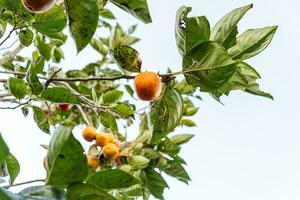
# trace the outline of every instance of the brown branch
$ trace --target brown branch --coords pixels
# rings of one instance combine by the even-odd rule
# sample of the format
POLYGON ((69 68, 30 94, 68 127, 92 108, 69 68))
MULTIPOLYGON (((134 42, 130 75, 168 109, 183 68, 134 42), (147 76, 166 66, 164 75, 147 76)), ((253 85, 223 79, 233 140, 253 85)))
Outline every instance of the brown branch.
POLYGON ((45 179, 37 179, 35 180, 34 180, 23 182, 10 185, 2 186, 6 189, 9 189, 11 187, 19 186, 32 183, 39 182, 45 182, 45 179))
POLYGON ((12 107, 0 107, 0 109, 12 109, 10 110, 16 109, 22 106, 27 104, 31 101, 33 100, 31 99, 27 100, 26 102, 22 103, 19 104, 19 105, 12 107))
POLYGON ((4 44, 10 37, 12 34, 16 29, 16 24, 15 24, 12 29, 6 37, 7 38, 3 38, 5 39, 1 42, 0 41, 0 46, 4 44))

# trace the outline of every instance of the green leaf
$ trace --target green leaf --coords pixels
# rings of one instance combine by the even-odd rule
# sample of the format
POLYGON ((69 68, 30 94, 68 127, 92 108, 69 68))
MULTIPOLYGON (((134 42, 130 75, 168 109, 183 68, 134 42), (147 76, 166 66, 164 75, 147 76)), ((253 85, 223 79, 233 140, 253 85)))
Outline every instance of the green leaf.
POLYGON ((141 67, 142 63, 138 53, 136 50, 129 46, 119 45, 110 51, 111 54, 114 60, 119 67, 130 72, 140 72, 141 67))
POLYGON ((138 167, 139 169, 143 169, 147 167, 150 161, 150 160, 143 156, 139 155, 132 155, 134 156, 129 156, 128 159, 127 158, 129 164, 135 167, 138 167))
POLYGON ((99 12, 99 11, 96 0, 65 0, 65 3, 69 20, 69 25, 72 36, 75 41, 78 53, 82 50, 88 45, 92 38, 96 30, 98 24, 99 12))
POLYGON ((133 97, 134 91, 130 85, 126 85, 124 86, 126 90, 131 97, 133 97))
POLYGON ((67 89, 60 87, 51 87, 53 88, 49 88, 44 91, 41 96, 42 98, 51 102, 58 103, 64 103, 77 104, 81 103, 81 101, 78 97, 73 94, 67 89))
POLYGON ((197 46, 184 56, 183 61, 183 70, 186 71, 185 76, 187 82, 195 87, 200 87, 201 91, 207 92, 220 87, 226 83, 230 79, 234 73, 236 69, 236 61, 232 60, 225 49, 220 44, 213 42, 204 42, 197 46))
POLYGON ((122 117, 126 117, 133 116, 134 114, 134 112, 131 106, 127 104, 120 104, 116 105, 113 109, 113 111, 122 116, 122 117))
POLYGON ((43 34, 48 35, 54 34, 61 31, 65 28, 67 21, 66 15, 63 8, 61 6, 57 6, 58 5, 55 6, 47 12, 40 14, 36 14, 35 17, 35 22, 33 23, 33 27, 39 32, 43 34))
POLYGON ((43 110, 39 107, 34 106, 32 107, 33 109, 33 116, 36 123, 40 129, 41 130, 46 133, 49 134, 50 134, 50 130, 49 129, 50 127, 47 116, 44 114, 43 110))
POLYGON ((165 187, 166 188, 168 188, 168 185, 164 179, 161 175, 161 174, 155 171, 154 169, 150 168, 146 168, 145 171, 147 181, 146 183, 147 187, 153 196, 158 199, 162 200, 164 199, 163 195, 165 187))
POLYGON ((212 40, 222 45, 227 49, 235 45, 236 43, 236 37, 238 33, 237 26, 238 23, 241 19, 246 13, 248 11, 252 8, 253 8, 253 4, 251 4, 246 6, 238 8, 234 10, 227 14, 219 20, 213 28, 212 30, 211 39, 212 40))
POLYGON ((170 160, 166 163, 168 164, 167 166, 169 167, 163 167, 162 170, 169 175, 173 177, 178 179, 178 180, 183 182, 187 184, 188 184, 188 181, 190 181, 190 178, 188 174, 184 168, 181 163, 175 160, 170 160))
POLYGON ((173 156, 177 155, 180 151, 181 148, 171 140, 168 138, 165 139, 165 140, 161 142, 158 146, 159 151, 163 152, 169 155, 173 156))
POLYGON ((123 96, 123 92, 118 90, 112 90, 107 92, 103 95, 102 100, 104 104, 111 104, 116 103, 121 100, 122 96, 123 96))
POLYGON ((52 186, 33 186, 23 190, 18 194, 20 194, 26 198, 26 200, 37 200, 35 199, 42 200, 66 200, 64 191, 56 188, 52 186))
POLYGON ((50 60, 52 55, 52 49, 51 45, 46 43, 45 40, 40 37, 36 37, 35 41, 35 45, 37 48, 39 52, 46 60, 50 60))
POLYGON ((84 153, 84 150, 80 143, 75 139, 70 128, 63 126, 59 126, 55 131, 52 137, 48 148, 48 152, 47 156, 48 160, 48 167, 46 185, 52 185, 59 188, 64 188, 74 182, 81 181, 85 179, 88 173, 87 159, 84 153))
POLYGON ((175 135, 170 138, 171 141, 176 144, 179 145, 189 142, 194 136, 195 135, 189 134, 178 134, 180 135, 175 135))
POLYGON ((183 111, 183 101, 181 95, 174 89, 167 86, 159 98, 153 105, 151 109, 150 116, 151 125, 152 131, 152 136, 151 140, 154 142, 164 137, 168 134, 174 130, 174 129, 178 124, 181 118, 183 111))
POLYGON ((7 145, 3 139, 3 138, 0 132, 0 162, 4 161, 9 153, 9 149, 7 145))
POLYGON ((229 50, 229 55, 234 59, 238 59, 243 60, 248 59, 258 54, 266 48, 270 43, 278 27, 276 26, 268 26, 270 27, 266 27, 257 29, 250 29, 245 32, 238 37, 237 40, 237 44, 231 48, 229 50))
POLYGON ((233 76, 232 77, 227 83, 217 90, 212 92, 211 94, 217 99, 224 94, 227 95, 233 90, 241 90, 249 93, 252 94, 273 99, 272 95, 268 93, 264 92, 259 89, 259 85, 256 81, 261 78, 258 72, 253 68, 249 65, 243 62, 241 62, 237 64, 237 69, 233 76))
POLYGON ((139 19, 145 23, 150 23, 152 22, 148 7, 147 0, 110 0, 111 2, 123 10, 129 13, 139 19))
POLYGON ((27 92, 27 87, 25 81, 21 79, 13 78, 15 77, 10 77, 8 80, 8 86, 10 91, 12 95, 16 97, 18 99, 22 99, 26 96, 27 92))
POLYGON ((107 169, 109 170, 104 170, 93 174, 87 179, 87 183, 98 186, 99 187, 105 189, 114 189, 127 188, 133 185, 137 184, 137 182, 133 176, 126 172, 122 170, 116 169, 107 169))
POLYGON ((22 45, 26 46, 27 47, 31 45, 33 40, 33 32, 29 29, 24 29, 26 30, 21 30, 19 34, 19 39, 22 45))
POLYGON ((1 187, 0 188, 0 199, 3 200, 28 200, 26 199, 22 196, 17 194, 15 194, 1 187))
POLYGON ((101 9, 99 13, 100 15, 101 16, 108 19, 115 19, 115 17, 111 11, 107 9, 101 9))
POLYGON ((10 153, 9 153, 6 158, 6 162, 8 171, 10 178, 9 183, 12 184, 13 184, 13 183, 18 175, 20 171, 20 167, 19 163, 15 157, 10 153))
POLYGON ((2 21, 0 21, 0 40, 1 38, 5 33, 7 25, 7 23, 2 21))
POLYGON ((190 93, 194 92, 195 88, 191 85, 190 86, 184 78, 181 82, 175 84, 174 87, 179 93, 184 94, 192 94, 190 93))
POLYGON ((89 199, 94 200, 98 199, 105 200, 115 200, 115 198, 114 198, 105 191, 98 187, 97 186, 85 183, 74 183, 68 188, 66 196, 68 200, 84 200, 89 199))
POLYGON ((43 86, 40 82, 37 75, 33 74, 28 74, 27 81, 29 84, 31 90, 34 95, 38 95, 42 93, 41 92, 43 91, 43 86))
POLYGON ((118 130, 117 121, 116 123, 116 118, 109 112, 108 111, 104 112, 102 112, 104 111, 100 112, 100 120, 102 125, 113 130, 113 131, 117 131, 118 130))
POLYGON ((191 7, 187 7, 183 6, 177 12, 176 16, 175 31, 175 35, 178 48, 181 55, 183 56, 191 50, 192 48, 201 43, 209 40, 210 34, 210 26, 208 21, 206 17, 205 16, 191 17, 187 17, 188 13, 192 10, 191 7))
POLYGON ((183 118, 181 119, 179 124, 183 126, 192 127, 196 126, 195 122, 192 121, 192 120, 185 118, 183 118))

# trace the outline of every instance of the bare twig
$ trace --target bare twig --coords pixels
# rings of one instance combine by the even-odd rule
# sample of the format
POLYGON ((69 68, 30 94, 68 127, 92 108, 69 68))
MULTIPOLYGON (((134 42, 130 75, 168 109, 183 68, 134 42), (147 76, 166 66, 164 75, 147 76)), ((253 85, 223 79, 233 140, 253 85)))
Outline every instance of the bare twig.
POLYGON ((11 187, 19 186, 27 184, 29 184, 37 182, 43 182, 46 180, 44 179, 37 179, 35 180, 34 180, 23 182, 10 185, 2 186, 6 189, 9 189, 11 187))
POLYGON ((45 82, 44 86, 45 90, 50 84, 53 80, 53 79, 62 69, 61 68, 59 69, 52 74, 49 79, 45 82))
POLYGON ((12 107, 0 107, 0 109, 13 109, 11 110, 16 109, 20 107, 29 103, 32 99, 28 99, 30 100, 25 101, 27 102, 21 103, 19 105, 12 107))
POLYGON ((88 116, 84 111, 81 106, 78 105, 76 106, 78 110, 82 116, 83 119, 87 125, 88 126, 93 126, 93 124, 91 120, 90 120, 88 116))

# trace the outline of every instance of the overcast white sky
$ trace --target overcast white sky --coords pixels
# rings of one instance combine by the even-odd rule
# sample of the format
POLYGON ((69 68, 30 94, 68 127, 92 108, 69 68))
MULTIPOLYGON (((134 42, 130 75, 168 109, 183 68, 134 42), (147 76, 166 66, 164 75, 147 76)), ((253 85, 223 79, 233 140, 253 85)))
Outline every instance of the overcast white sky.
MULTIPOLYGON (((183 147, 181 155, 188 163, 187 170, 190 174, 192 181, 188 186, 171 178, 167 178, 170 188, 165 194, 165 200, 179 200, 183 198, 194 200, 295 200, 300 198, 300 130, 299 126, 300 114, 299 99, 300 47, 300 0, 283 1, 259 0, 254 1, 240 0, 174 0, 164 1, 150 0, 149 3, 154 23, 145 26, 130 16, 110 5, 121 24, 128 25, 135 23, 139 24, 137 35, 142 38, 141 42, 134 47, 140 52, 144 65, 143 70, 165 70, 169 67, 174 70, 179 70, 181 65, 181 59, 176 47, 174 36, 174 19, 176 11, 181 5, 193 6, 192 15, 206 15, 212 26, 221 17, 230 10, 254 2, 254 8, 242 20, 239 27, 241 32, 249 28, 261 27, 271 25, 279 25, 278 31, 271 45, 262 53, 248 62, 253 66, 257 68, 263 78, 260 82, 261 88, 273 94, 275 101, 236 92, 227 97, 223 98, 224 106, 216 102, 207 95, 203 95, 204 101, 199 103, 200 111, 194 118, 198 125, 196 128, 179 130, 179 133, 190 133, 195 134, 193 141, 183 147)), ((21 111, 1 111, 0 112, 0 129, 11 149, 21 163, 21 173, 16 182, 45 177, 42 165, 42 160, 46 152, 39 147, 40 143, 48 143, 50 137, 40 132, 32 120, 23 117, 21 111)), ((80 67, 90 61, 96 60, 98 55, 93 51, 86 49, 76 57, 73 42, 69 39, 68 45, 63 48, 67 51, 64 66, 80 67)))

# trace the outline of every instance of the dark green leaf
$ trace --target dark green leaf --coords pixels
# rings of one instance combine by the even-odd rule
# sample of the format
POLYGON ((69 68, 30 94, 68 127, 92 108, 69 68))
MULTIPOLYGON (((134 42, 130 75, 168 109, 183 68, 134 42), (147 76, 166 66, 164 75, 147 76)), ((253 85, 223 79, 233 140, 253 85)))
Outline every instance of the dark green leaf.
POLYGON ((248 11, 253 7, 253 4, 251 4, 246 6, 238 8, 225 15, 225 16, 220 19, 212 29, 211 40, 215 41, 222 45, 227 49, 235 45, 236 43, 236 37, 238 33, 237 26, 238 23, 241 19, 246 13, 248 11))
POLYGON ((44 114, 43 110, 39 107, 34 106, 32 107, 33 109, 33 116, 36 123, 40 129, 41 130, 46 133, 49 134, 50 134, 49 127, 50 127, 47 116, 44 114))
POLYGON ((109 112, 108 111, 104 112, 102 112, 104 111, 100 112, 100 120, 102 124, 103 125, 108 128, 113 129, 111 130, 116 131, 118 130, 117 121, 116 123, 116 118, 109 112))
POLYGON ((187 17, 188 13, 192 10, 190 7, 187 7, 183 6, 177 11, 175 27, 175 35, 177 43, 178 48, 181 55, 183 56, 191 50, 192 48, 201 43, 209 40, 210 34, 210 26, 208 21, 206 17, 205 16, 191 17, 187 17))
POLYGON ((132 98, 133 97, 134 91, 130 85, 126 85, 124 86, 126 90, 129 94, 132 98))
POLYGON ((77 52, 79 52, 87 46, 91 40, 96 30, 98 24, 99 12, 99 11, 96 0, 65 0, 66 7, 69 20, 69 24, 71 33, 75 41, 77 49, 77 52))
POLYGON ((139 19, 145 23, 149 23, 152 22, 148 7, 147 0, 110 0, 111 2, 123 10, 129 13, 139 19))
POLYGON ((155 171, 154 169, 150 168, 146 168, 145 170, 147 182, 146 183, 147 187, 153 196, 158 199, 162 200, 164 199, 163 195, 165 187, 166 188, 168 188, 168 185, 164 179, 161 175, 161 174, 155 171))
POLYGON ((113 111, 122 116, 123 117, 128 117, 134 115, 134 111, 133 111, 132 107, 127 104, 120 104, 116 105, 113 109, 113 111))
POLYGON ((183 61, 183 70, 186 71, 185 75, 187 82, 195 87, 199 86, 202 91, 210 91, 214 89, 218 88, 225 84, 232 76, 236 69, 236 61, 232 60, 228 54, 224 47, 217 43, 208 41, 210 42, 205 42, 197 46, 184 56, 183 61))
POLYGON ((164 90, 162 94, 159 98, 153 105, 151 109, 150 116, 151 125, 153 130, 152 133, 152 139, 151 139, 153 142, 158 140, 164 137, 172 131, 174 130, 174 129, 178 124, 181 118, 183 111, 183 103, 181 95, 174 89, 167 86, 164 90))
POLYGON ((277 26, 269 26, 271 27, 267 27, 256 29, 250 29, 245 32, 238 37, 237 40, 237 44, 233 47, 229 49, 229 55, 233 57, 233 59, 238 59, 243 60, 248 59, 258 54, 266 48, 270 43, 277 29, 277 26))
POLYGON ((21 31, 20 31, 19 35, 19 39, 22 45, 27 46, 27 47, 31 45, 33 40, 33 33, 30 29, 26 29, 21 31))
POLYGON ((123 46, 121 45, 115 48, 110 51, 113 58, 117 65, 123 69, 132 72, 140 72, 141 67, 142 63, 138 53, 136 50, 131 47, 127 46, 123 46))
POLYGON ((81 102, 79 98, 73 94, 68 90, 64 88, 60 87, 51 87, 53 88, 49 88, 44 91, 41 96, 42 98, 51 102, 58 103, 63 103, 78 104, 81 102))
POLYGON ((180 162, 176 161, 169 160, 167 163, 168 163, 168 167, 166 167, 162 168, 163 171, 169 175, 187 184, 188 184, 188 181, 190 181, 190 178, 188 174, 180 162))
POLYGON ((112 200, 116 199, 114 198, 105 191, 95 185, 93 185, 85 183, 73 183, 68 189, 66 196, 68 200, 87 200, 89 199, 94 200, 98 199, 105 200, 112 200))
POLYGON ((112 90, 107 92, 103 95, 102 100, 104 104, 111 104, 116 103, 121 100, 122 96, 123 96, 123 92, 118 90, 112 90))
POLYGON ((10 77, 8 80, 8 86, 10 91, 12 95, 16 97, 18 99, 22 99, 26 96, 27 92, 27 87, 25 81, 21 79, 13 78, 15 77, 10 77))
POLYGON ((27 80, 29 84, 31 90, 34 95, 39 95, 43 90, 43 86, 40 82, 37 75, 33 74, 28 74, 27 80))
POLYGON ((109 170, 105 170, 95 173, 89 177, 88 176, 87 183, 92 184, 104 189, 114 189, 127 188, 133 185, 137 184, 137 182, 133 176, 126 172, 122 170, 116 169, 107 169, 109 170))
POLYGON ((3 138, 0 132, 0 162, 4 161, 9 153, 9 149, 7 145, 3 139, 3 138))
POLYGON ((181 135, 176 135, 171 137, 170 140, 174 143, 178 145, 180 145, 188 142, 195 136, 191 134, 179 134, 181 135))
POLYGON ((74 182, 81 181, 85 179, 88 173, 87 159, 84 153, 84 150, 80 143, 75 139, 70 128, 62 126, 59 126, 55 131, 52 137, 48 148, 48 152, 47 156, 48 160, 48 167, 46 184, 55 186, 59 188, 64 188, 74 182))
POLYGON ((15 157, 10 153, 9 153, 6 158, 6 162, 8 171, 10 178, 9 183, 12 184, 13 184, 13 183, 18 175, 20 171, 20 167, 19 163, 15 157))
POLYGON ((26 199, 27 200, 66 200, 64 191, 53 187, 54 186, 32 186, 21 191, 20 194, 24 196, 26 199))

